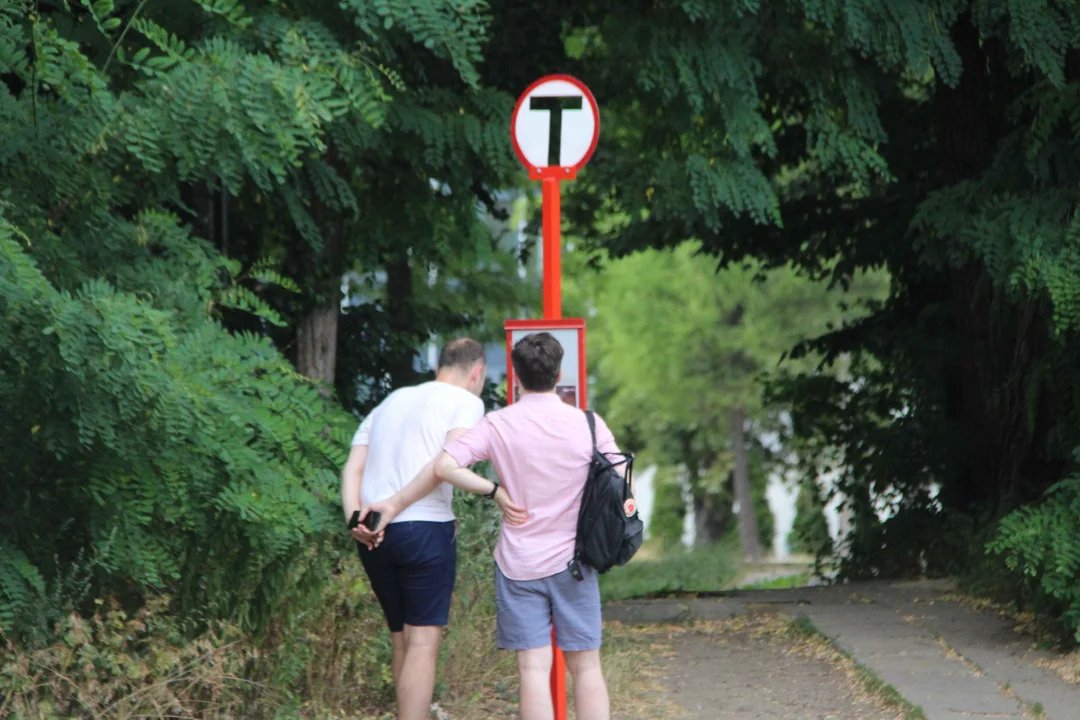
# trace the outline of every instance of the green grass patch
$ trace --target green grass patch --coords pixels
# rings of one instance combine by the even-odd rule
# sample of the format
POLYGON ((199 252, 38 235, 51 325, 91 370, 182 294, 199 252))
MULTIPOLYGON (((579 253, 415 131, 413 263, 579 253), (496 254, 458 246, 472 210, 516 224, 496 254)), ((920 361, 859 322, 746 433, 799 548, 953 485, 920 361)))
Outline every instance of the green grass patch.
POLYGON ((740 586, 739 590, 764 590, 798 588, 803 587, 813 578, 812 573, 800 573, 800 574, 776 578, 772 580, 759 582, 740 586))
POLYGON ((886 704, 903 712, 905 720, 926 720, 925 714, 921 708, 912 704, 903 697, 896 688, 884 681, 866 666, 856 663, 855 668, 856 677, 866 690, 882 699, 886 704))
POLYGON ((824 637, 808 617, 804 615, 799 615, 792 620, 790 624, 790 628, 796 635, 809 638, 812 637, 824 637))
POLYGON ((642 552, 640 557, 625 566, 613 569, 600 578, 601 597, 606 601, 670 595, 715 592, 731 589, 738 576, 740 567, 740 554, 737 543, 723 541, 712 546, 688 550, 680 548, 661 552, 642 552))

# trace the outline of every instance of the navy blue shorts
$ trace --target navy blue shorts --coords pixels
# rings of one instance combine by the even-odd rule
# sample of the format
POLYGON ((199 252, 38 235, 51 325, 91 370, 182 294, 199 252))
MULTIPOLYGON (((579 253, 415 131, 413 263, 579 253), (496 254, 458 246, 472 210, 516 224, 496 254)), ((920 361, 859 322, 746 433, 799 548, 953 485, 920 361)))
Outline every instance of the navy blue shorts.
POLYGON ((373 552, 358 542, 359 555, 372 587, 385 615, 391 632, 401 632, 406 624, 412 626, 447 626, 456 574, 456 525, 455 521, 441 522, 413 521, 392 523, 387 527, 383 542, 373 552))

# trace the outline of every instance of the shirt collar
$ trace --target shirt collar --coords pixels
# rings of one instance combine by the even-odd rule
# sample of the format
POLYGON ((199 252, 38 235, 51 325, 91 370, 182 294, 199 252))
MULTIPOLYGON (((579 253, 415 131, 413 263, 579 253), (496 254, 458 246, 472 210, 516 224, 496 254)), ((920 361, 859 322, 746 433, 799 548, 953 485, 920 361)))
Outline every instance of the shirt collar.
POLYGON ((547 402, 551 401, 562 402, 557 393, 552 392, 550 393, 530 393, 522 396, 515 401, 519 403, 526 402, 547 402))

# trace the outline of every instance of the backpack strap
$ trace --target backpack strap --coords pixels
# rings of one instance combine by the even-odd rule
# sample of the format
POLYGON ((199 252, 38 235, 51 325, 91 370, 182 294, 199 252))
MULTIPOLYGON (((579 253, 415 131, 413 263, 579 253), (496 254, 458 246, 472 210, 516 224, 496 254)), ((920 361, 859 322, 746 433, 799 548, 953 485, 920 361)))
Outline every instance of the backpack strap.
POLYGON ((586 410, 585 412, 591 435, 592 441, 593 454, 595 455, 597 450, 597 444, 596 431, 595 416, 594 412, 590 410, 586 410))
MULTIPOLYGON (((584 580, 583 573, 581 567, 581 539, 582 535, 581 520, 581 516, 579 511, 579 520, 575 540, 575 550, 574 555, 568 565, 572 577, 579 582, 584 580)), ((596 455, 597 449, 595 418, 594 413, 590 410, 586 410, 585 413, 591 436, 593 452, 589 462, 591 467, 596 455)))

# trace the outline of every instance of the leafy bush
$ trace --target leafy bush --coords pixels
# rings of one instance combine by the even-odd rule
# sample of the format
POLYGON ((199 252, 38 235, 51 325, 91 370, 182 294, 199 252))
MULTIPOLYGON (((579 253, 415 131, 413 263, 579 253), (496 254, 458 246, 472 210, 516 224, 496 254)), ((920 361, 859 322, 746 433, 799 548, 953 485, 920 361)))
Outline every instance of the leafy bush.
POLYGON ((614 568, 601 577, 601 593, 605 601, 686 593, 713 592, 730 589, 739 572, 741 554, 737 537, 733 537, 709 546, 688 549, 680 548, 661 553, 656 559, 647 559, 643 556, 622 567, 614 568))
MULTIPOLYGON (((52 643, 27 650, 5 637, 0 648, 0 717, 14 716, 24 720, 53 720, 57 718, 214 717, 272 717, 309 718, 370 713, 374 717, 393 700, 388 629, 358 559, 351 551, 305 612, 287 621, 273 621, 258 639, 231 623, 207 620, 193 637, 190 622, 177 617, 167 596, 153 596, 135 612, 126 612, 115 598, 91 603, 92 613, 64 615, 52 629, 52 643)), ((458 541, 458 576, 450 625, 443 644, 437 698, 444 703, 463 702, 485 686, 513 675, 512 654, 496 652, 494 636, 494 596, 492 552, 497 535, 497 518, 494 507, 483 499, 456 493, 454 510, 462 523, 458 541)), ((341 531, 334 548, 353 550, 341 531)))
POLYGON ((678 482, 657 472, 655 484, 654 507, 648 529, 650 539, 664 548, 674 547, 682 542, 684 518, 686 514, 686 502, 678 482))
POLYGON ((94 598, 111 599, 131 618, 149 598, 166 597, 193 636, 224 619, 246 633, 283 633, 311 612, 339 558, 338 474, 353 419, 323 395, 325 389, 298 375, 264 334, 286 321, 259 293, 275 285, 295 293, 299 284, 277 272, 273 258, 254 259, 247 269, 195 232, 216 235, 213 207, 205 218, 203 199, 246 193, 278 208, 291 243, 321 248, 325 240, 302 190, 305 177, 318 179, 311 194, 334 210, 356 209, 354 190, 325 161, 328 149, 360 153, 386 119, 390 88, 400 89, 400 77, 375 62, 374 47, 397 22, 400 46, 440 39, 429 51, 473 83, 485 17, 478 6, 461 7, 438 0, 398 3, 348 2, 300 6, 232 1, 165 4, 97 2, 46 4, 0 0, 0 408, 0 628, 26 645, 49 647, 53 630, 74 610, 91 618, 94 598), (229 333, 220 322, 226 310, 248 313, 250 333, 229 333))
POLYGON ((825 505, 821 497, 820 489, 815 481, 805 481, 800 485, 796 505, 796 513, 789 539, 789 551, 796 554, 806 553, 816 555, 820 553, 832 554, 833 545, 824 511, 825 505))
POLYGON ((128 605, 144 594, 168 593, 186 616, 198 611, 234 620, 246 629, 261 628, 283 603, 315 590, 328 569, 327 533, 339 523, 333 506, 350 420, 321 396, 316 386, 296 374, 265 338, 231 335, 211 321, 190 324, 102 281, 90 281, 72 293, 58 290, 0 224, 0 366, 4 367, 0 395, 9 411, 0 421, 5 443, 3 527, 0 531, 0 623, 23 634, 39 633, 70 608, 45 605, 46 586, 73 561, 78 548, 91 549, 93 589, 99 598, 115 594, 128 605))
POLYGON ((1013 597, 1028 609, 1044 612, 1058 618, 1064 631, 1080 643, 1080 522, 1080 476, 1074 475, 1053 487, 1041 503, 1021 508, 1006 516, 1000 524, 997 535, 987 546, 988 552, 1001 557, 1019 585, 1019 593, 1013 597))

